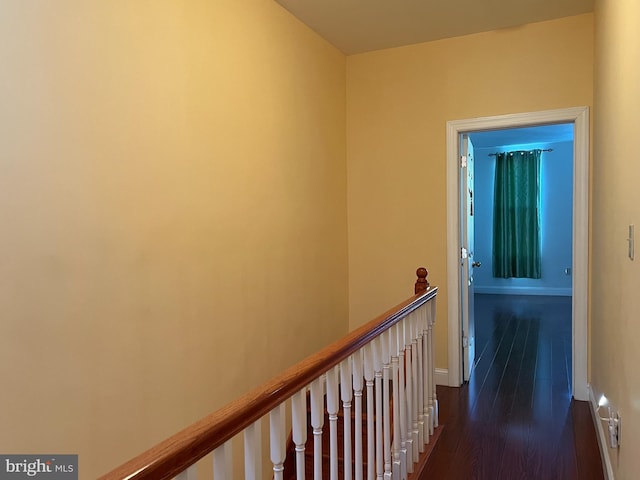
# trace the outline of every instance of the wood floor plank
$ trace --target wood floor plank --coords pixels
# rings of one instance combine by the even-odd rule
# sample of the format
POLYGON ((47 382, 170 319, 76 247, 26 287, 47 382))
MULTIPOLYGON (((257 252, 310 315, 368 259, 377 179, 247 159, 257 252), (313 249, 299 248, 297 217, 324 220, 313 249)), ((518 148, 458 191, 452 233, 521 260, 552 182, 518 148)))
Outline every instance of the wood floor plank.
POLYGON ((578 472, 578 478, 586 480, 598 480, 602 478, 602 466, 599 454, 595 455, 599 448, 588 402, 580 402, 574 401, 572 404, 572 412, 576 443, 576 448, 578 472))

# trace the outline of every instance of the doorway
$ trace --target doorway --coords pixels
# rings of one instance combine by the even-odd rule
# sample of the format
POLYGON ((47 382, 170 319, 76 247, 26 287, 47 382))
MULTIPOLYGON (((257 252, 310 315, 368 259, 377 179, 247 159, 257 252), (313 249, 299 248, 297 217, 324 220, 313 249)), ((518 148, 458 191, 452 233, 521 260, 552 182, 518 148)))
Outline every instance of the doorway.
POLYGON ((447 180, 448 292, 448 314, 449 356, 448 385, 460 386, 464 378, 464 366, 463 355, 468 354, 468 338, 464 338, 462 324, 464 312, 469 310, 469 296, 462 286, 464 273, 460 268, 463 251, 463 235, 461 209, 461 156, 460 135, 500 129, 569 123, 574 132, 573 165, 573 176, 574 180, 572 213, 573 249, 571 265, 566 267, 571 274, 572 305, 572 395, 579 400, 587 400, 587 319, 588 251, 588 170, 589 132, 588 109, 584 107, 566 109, 453 121, 447 122, 447 180))
MULTIPOLYGON (((463 198, 467 192, 462 188, 461 206, 467 219, 467 232, 462 234, 463 243, 468 247, 468 261, 462 263, 462 330, 464 351, 462 356, 464 381, 469 381, 472 369, 483 355, 493 355, 498 345, 490 333, 499 334, 500 317, 507 316, 525 323, 524 328, 529 331, 527 321, 536 319, 533 313, 538 310, 551 320, 554 334, 548 338, 540 334, 540 341, 554 343, 554 357, 562 357, 571 367, 571 295, 573 188, 573 123, 483 131, 462 135, 462 151, 467 157, 468 199, 463 198), (527 278, 535 272, 511 272, 507 275, 494 271, 493 262, 495 248, 494 233, 496 164, 501 153, 512 152, 506 158, 540 151, 538 177, 538 220, 537 227, 539 243, 525 243, 540 252, 526 258, 540 258, 538 278, 527 278), (464 300, 464 294, 468 294, 468 312, 464 300), (540 310, 540 305, 548 305, 547 309, 540 310)), ((538 333, 545 334, 551 331, 547 326, 538 333)), ((537 323, 546 324, 545 319, 539 319, 537 323)), ((562 368, 567 374, 571 369, 562 368)))

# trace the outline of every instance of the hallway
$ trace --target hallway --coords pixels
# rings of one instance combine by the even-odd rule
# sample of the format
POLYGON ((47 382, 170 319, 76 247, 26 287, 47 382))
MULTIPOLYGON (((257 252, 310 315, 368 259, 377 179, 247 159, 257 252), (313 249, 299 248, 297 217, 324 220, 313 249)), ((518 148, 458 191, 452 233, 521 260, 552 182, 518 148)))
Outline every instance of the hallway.
POLYGON ((460 388, 438 387, 441 423, 445 427, 422 478, 507 480, 516 479, 603 479, 603 475, 595 431, 588 404, 571 400, 571 297, 535 297, 488 295, 476 295, 476 363, 469 383, 460 388))

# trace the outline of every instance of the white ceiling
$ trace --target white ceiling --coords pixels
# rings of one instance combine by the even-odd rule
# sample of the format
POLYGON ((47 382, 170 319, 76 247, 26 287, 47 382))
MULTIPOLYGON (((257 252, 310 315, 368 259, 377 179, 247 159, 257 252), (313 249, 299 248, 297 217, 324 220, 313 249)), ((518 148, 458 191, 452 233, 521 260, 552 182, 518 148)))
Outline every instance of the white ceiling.
POLYGON ((480 32, 519 26, 525 24, 580 14, 593 11, 593 0, 275 0, 316 32, 347 55, 480 32))

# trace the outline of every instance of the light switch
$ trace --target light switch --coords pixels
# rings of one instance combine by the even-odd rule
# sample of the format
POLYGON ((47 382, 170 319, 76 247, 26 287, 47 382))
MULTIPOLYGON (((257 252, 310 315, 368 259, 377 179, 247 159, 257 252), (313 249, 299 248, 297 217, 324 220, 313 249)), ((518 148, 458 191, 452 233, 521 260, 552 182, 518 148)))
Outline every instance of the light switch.
POLYGON ((628 244, 628 255, 631 260, 634 260, 634 225, 629 225, 628 244))

